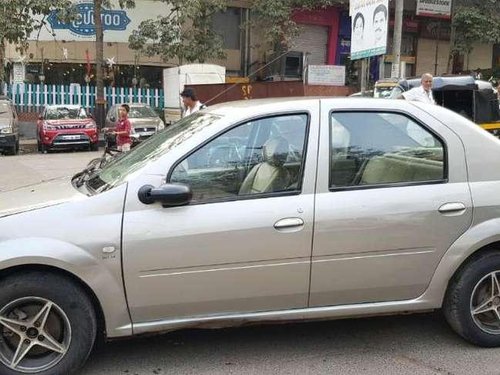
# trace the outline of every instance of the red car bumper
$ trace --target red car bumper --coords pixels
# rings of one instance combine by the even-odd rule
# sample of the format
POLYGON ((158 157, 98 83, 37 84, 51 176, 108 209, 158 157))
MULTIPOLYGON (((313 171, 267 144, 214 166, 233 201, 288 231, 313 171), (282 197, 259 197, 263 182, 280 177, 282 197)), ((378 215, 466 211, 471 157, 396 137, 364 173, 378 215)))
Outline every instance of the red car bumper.
POLYGON ((66 148, 89 147, 93 145, 97 145, 98 139, 98 134, 96 128, 92 128, 88 129, 81 129, 49 130, 43 130, 40 135, 40 142, 48 148, 66 148))

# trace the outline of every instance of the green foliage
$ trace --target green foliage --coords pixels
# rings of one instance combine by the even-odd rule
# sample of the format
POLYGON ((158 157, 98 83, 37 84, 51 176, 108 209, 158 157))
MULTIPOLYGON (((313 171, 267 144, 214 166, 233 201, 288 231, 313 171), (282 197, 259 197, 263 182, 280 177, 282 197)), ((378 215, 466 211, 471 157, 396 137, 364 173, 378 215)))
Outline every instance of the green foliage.
POLYGON ((500 43, 500 0, 456 0, 452 24, 455 30, 455 36, 452 48, 452 53, 468 53, 472 50, 474 43, 480 42, 485 43, 500 43))
POLYGON ((22 49, 27 47, 27 39, 31 33, 45 26, 45 22, 44 17, 33 18, 33 16, 45 15, 49 14, 52 9, 63 9, 62 17, 69 17, 72 6, 71 0, 9 0, 0 2, 0 42, 3 46, 7 42, 13 43, 17 45, 22 49))
POLYGON ((129 38, 130 48, 137 50, 149 56, 158 55, 164 60, 177 59, 180 65, 186 62, 204 62, 208 59, 224 57, 222 38, 212 30, 212 16, 217 12, 225 10, 227 5, 225 0, 161 0, 169 6, 170 10, 168 14, 158 16, 157 19, 143 21, 129 38))
POLYGON ((292 38, 297 35, 298 29, 296 24, 292 18, 293 12, 297 10, 306 10, 322 8, 334 5, 348 6, 349 0, 257 0, 252 0, 252 12, 254 20, 254 24, 259 28, 266 30, 265 37, 267 42, 273 45, 279 44, 283 47, 288 46, 292 38))
MULTIPOLYGON (((224 58, 223 44, 221 38, 212 28, 212 17, 216 12, 223 11, 230 5, 230 1, 226 0, 160 0, 169 5, 171 10, 169 14, 159 16, 157 19, 148 20, 141 23, 138 30, 134 31, 129 40, 131 48, 138 50, 149 56, 157 55, 161 56, 163 60, 178 59, 180 65, 185 62, 202 62, 212 58, 224 58)), ((292 19, 292 12, 298 9, 311 9, 325 7, 331 5, 348 5, 348 0, 250 0, 249 3, 253 19, 252 26, 265 30, 265 40, 260 41, 274 45, 278 42, 285 47, 298 30, 296 24, 292 19)))

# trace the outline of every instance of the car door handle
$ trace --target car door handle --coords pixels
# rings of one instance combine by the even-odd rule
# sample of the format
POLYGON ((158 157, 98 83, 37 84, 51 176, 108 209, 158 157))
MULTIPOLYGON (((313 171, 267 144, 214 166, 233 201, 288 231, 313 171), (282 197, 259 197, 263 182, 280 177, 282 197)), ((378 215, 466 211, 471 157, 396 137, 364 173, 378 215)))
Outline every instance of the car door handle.
POLYGON ((279 230, 282 229, 289 229, 294 228, 301 227, 304 225, 304 221, 300 218, 286 218, 279 220, 274 224, 274 228, 279 230))
POLYGON ((452 203, 446 203, 439 207, 438 211, 441 213, 458 213, 466 210, 466 205, 460 202, 454 202, 452 203))

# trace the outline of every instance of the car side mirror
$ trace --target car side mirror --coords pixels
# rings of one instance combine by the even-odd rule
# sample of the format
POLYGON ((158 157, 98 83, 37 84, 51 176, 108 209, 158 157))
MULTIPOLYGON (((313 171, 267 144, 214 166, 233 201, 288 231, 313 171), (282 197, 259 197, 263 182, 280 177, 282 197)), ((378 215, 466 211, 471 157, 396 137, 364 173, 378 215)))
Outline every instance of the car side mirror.
POLYGON ((109 118, 111 122, 116 122, 116 118, 113 116, 112 116, 109 118))
POLYGON ((145 204, 152 204, 159 201, 164 207, 175 207, 187 205, 189 204, 192 198, 192 191, 189 186, 182 184, 174 184, 168 183, 156 188, 151 185, 145 185, 140 188, 138 192, 138 197, 141 202, 145 204))

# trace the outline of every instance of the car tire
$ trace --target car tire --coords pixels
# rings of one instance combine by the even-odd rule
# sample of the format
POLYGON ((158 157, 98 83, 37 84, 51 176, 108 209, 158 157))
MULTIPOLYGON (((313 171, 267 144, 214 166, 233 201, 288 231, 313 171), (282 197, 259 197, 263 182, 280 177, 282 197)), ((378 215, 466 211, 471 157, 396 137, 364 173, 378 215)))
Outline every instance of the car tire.
POLYGON ((4 153, 7 155, 12 155, 10 156, 16 155, 17 151, 16 149, 16 145, 14 143, 14 145, 7 149, 8 150, 4 153))
POLYGON ((42 151, 42 147, 41 142, 38 138, 37 140, 37 148, 38 152, 41 152, 42 151))
POLYGON ((18 375, 28 373, 39 375, 65 375, 74 373, 85 361, 89 355, 96 339, 97 325, 95 312, 90 299, 83 289, 69 278, 47 272, 39 272, 31 271, 10 276, 0 281, 0 336, 0 373, 4 375, 18 375), (23 351, 17 351, 20 347, 27 350, 23 357, 23 351))
POLYGON ((89 150, 92 151, 98 151, 99 149, 99 147, 98 142, 94 142, 96 143, 90 143, 89 150))
POLYGON ((463 267, 453 278, 448 286, 443 305, 443 310, 445 317, 452 329, 465 339, 473 344, 485 347, 500 347, 500 252, 488 252, 474 258, 463 267))

